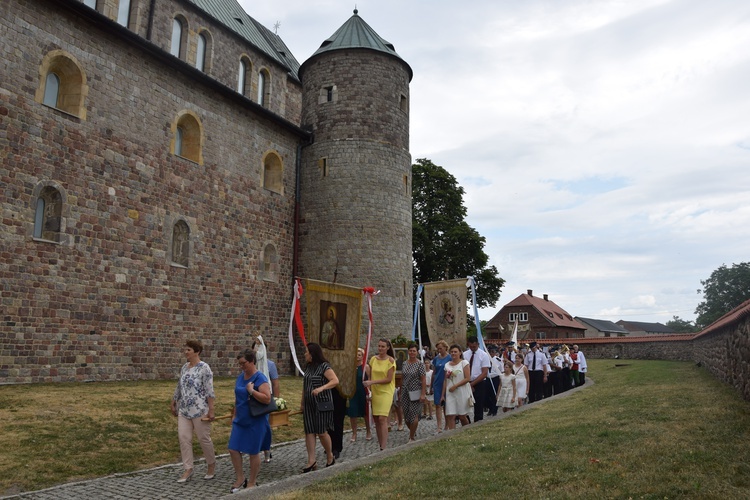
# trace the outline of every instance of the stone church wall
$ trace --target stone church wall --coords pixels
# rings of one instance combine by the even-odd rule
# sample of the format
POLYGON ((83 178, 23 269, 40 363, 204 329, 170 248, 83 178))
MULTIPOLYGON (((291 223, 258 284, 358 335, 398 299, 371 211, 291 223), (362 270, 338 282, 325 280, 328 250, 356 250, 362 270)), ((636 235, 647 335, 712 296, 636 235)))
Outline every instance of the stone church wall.
MULTIPOLYGON (((55 2, 18 0, 0 5, 2 76, 0 80, 0 172, 2 237, 0 241, 0 377, 3 382, 79 381, 174 377, 183 361, 182 348, 186 339, 197 338, 207 345, 203 357, 220 376, 237 373, 235 354, 251 344, 251 334, 264 333, 283 370, 288 363, 288 353, 281 354, 291 297, 295 163, 300 136, 197 77, 177 63, 172 65, 119 37, 116 30, 94 24, 55 2), (35 101, 44 57, 58 50, 77 62, 85 75, 85 117, 78 117, 35 101), (43 185, 55 186, 63 195, 63 230, 59 243, 34 240, 35 195, 43 185), (202 161, 192 161, 172 154, 175 120, 184 111, 195 115, 202 126, 202 161), (174 266, 169 251, 173 225, 183 220, 190 229, 189 265, 174 266), (281 193, 262 187, 263 159, 269 153, 277 154, 283 164, 281 193), (267 264, 262 260, 269 244, 277 255, 267 264)), ((220 80, 230 79, 237 62, 224 74, 218 67, 226 63, 217 52, 212 67, 220 80)), ((280 109, 282 101, 301 102, 301 97, 288 99, 282 95, 291 88, 282 82, 271 106, 280 109)), ((231 38, 214 31, 216 43, 231 43, 231 38)))

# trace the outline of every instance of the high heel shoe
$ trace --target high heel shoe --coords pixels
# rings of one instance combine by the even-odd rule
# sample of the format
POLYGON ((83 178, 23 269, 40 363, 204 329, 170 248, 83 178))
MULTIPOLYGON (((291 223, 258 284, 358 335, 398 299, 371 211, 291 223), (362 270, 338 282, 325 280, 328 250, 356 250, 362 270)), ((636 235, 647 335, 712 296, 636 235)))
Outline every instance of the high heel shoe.
POLYGON ((326 463, 326 467, 328 467, 332 466, 336 463, 335 456, 332 461, 330 463, 326 463))
POLYGON ((232 486, 230 490, 230 494, 234 494, 246 488, 248 482, 246 477, 244 481, 240 486, 232 486))
POLYGON ((186 471, 187 475, 184 475, 176 481, 179 483, 184 483, 190 480, 193 474, 193 469, 190 469, 188 473, 188 471, 186 471))
POLYGON ((307 473, 311 471, 313 471, 317 469, 317 462, 314 462, 313 464, 309 466, 302 469, 302 473, 307 473))

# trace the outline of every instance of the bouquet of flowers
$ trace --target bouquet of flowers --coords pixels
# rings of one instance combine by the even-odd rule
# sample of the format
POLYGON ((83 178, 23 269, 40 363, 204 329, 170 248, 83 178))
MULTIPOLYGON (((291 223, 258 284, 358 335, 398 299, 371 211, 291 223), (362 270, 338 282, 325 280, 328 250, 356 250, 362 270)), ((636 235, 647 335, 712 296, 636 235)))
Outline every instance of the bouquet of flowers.
POLYGON ((285 399, 279 397, 275 397, 277 398, 274 398, 277 408, 278 411, 287 409, 287 403, 285 399))

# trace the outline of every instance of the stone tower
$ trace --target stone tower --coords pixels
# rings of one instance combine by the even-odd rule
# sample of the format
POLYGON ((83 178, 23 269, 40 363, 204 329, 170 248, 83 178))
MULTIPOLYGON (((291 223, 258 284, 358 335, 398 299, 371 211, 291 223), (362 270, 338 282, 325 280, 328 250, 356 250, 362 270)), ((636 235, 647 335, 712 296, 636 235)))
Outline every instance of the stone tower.
MULTIPOLYGON (((374 338, 410 335, 412 311, 411 157, 409 151, 409 84, 412 77, 412 69, 396 52, 393 45, 381 38, 354 10, 354 14, 301 66, 299 73, 303 87, 302 126, 313 131, 313 142, 302 150, 299 276, 355 286, 371 286, 382 291, 372 302, 375 321, 374 338)), ((364 320, 363 333, 368 325, 364 320)))

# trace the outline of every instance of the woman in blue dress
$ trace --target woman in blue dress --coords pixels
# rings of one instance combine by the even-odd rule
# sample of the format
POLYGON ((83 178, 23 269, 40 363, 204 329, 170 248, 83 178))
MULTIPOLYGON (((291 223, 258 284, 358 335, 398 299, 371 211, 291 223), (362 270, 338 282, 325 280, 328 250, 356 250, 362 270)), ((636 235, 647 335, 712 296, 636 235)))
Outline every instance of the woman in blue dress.
POLYGON ((444 424, 443 425, 444 408, 441 404, 442 391, 443 387, 445 370, 445 365, 451 358, 448 352, 448 343, 444 340, 439 340, 435 346, 438 353, 432 360, 433 371, 432 384, 437 424, 437 433, 442 433, 444 424))
POLYGON ((264 449, 270 449, 271 439, 271 430, 268 419, 268 415, 254 417, 250 414, 248 400, 251 396, 263 405, 268 404, 272 396, 269 382, 265 375, 257 369, 255 351, 248 350, 237 358, 242 372, 238 377, 235 384, 235 400, 234 417, 232 423, 232 429, 228 445, 230 456, 236 475, 236 480, 230 490, 232 494, 248 487, 248 478, 244 477, 242 453, 249 455, 250 468, 249 483, 250 487, 256 486, 256 480, 260 469, 261 461, 260 451, 264 449))

